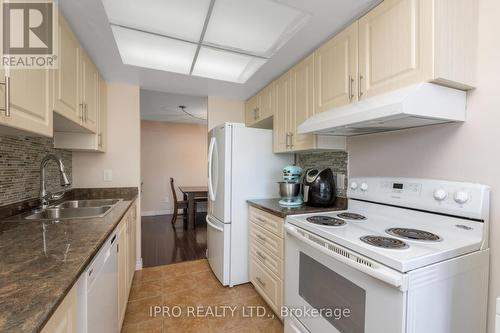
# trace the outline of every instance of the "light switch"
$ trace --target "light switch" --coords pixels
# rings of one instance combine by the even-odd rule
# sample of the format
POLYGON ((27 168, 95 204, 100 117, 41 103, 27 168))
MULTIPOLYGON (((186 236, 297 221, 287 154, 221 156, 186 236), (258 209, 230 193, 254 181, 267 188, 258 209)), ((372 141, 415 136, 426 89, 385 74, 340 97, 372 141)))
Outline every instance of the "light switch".
POLYGON ((112 170, 110 169, 105 169, 104 172, 103 176, 103 180, 106 182, 111 182, 112 180, 112 170))

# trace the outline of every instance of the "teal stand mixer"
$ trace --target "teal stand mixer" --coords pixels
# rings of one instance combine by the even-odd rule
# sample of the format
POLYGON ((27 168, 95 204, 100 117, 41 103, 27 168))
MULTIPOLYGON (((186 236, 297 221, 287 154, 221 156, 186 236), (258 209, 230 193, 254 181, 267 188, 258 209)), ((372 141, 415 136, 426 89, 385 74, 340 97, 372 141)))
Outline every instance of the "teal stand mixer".
POLYGON ((301 178, 303 171, 302 167, 291 165, 287 166, 283 169, 283 181, 278 182, 279 186, 279 191, 281 199, 279 202, 280 205, 286 207, 297 207, 304 204, 301 188, 302 190, 302 185, 301 178))

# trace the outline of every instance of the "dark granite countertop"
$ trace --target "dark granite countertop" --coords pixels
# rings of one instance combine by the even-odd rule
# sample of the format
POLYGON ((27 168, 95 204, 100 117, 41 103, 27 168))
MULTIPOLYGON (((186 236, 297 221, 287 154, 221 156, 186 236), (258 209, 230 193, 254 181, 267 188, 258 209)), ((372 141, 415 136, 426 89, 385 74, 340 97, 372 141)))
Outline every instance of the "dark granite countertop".
POLYGON ((328 211, 332 211, 343 210, 347 209, 347 199, 342 197, 337 197, 334 206, 330 207, 313 207, 305 205, 298 207, 289 208, 280 206, 279 203, 280 198, 266 199, 246 200, 249 205, 263 210, 274 215, 284 218, 289 215, 312 213, 328 211))
POLYGON ((0 332, 39 332, 70 290, 137 197, 137 188, 120 188, 116 189, 79 189, 70 191, 65 199, 123 198, 104 218, 82 219, 70 219, 55 223, 35 221, 0 222, 0 332))

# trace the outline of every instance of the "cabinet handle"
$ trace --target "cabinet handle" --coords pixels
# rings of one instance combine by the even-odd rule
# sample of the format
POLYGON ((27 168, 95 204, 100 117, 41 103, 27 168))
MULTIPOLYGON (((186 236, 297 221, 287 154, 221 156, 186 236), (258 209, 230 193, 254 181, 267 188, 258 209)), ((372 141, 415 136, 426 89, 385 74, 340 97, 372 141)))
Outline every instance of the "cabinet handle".
POLYGON ((266 285, 267 284, 263 282, 260 278, 261 277, 256 277, 256 281, 261 285, 263 286, 261 287, 265 287, 266 285))
POLYGON ((286 149, 290 148, 289 147, 289 134, 287 131, 286 136, 286 149))
POLYGON ((259 119, 260 117, 260 109, 258 106, 256 109, 256 119, 259 119))
POLYGON ((266 256, 263 255, 260 251, 256 251, 257 254, 262 261, 265 261, 267 259, 266 256))
POLYGON ((89 121, 88 120, 88 104, 85 103, 85 122, 89 121))
POLYGON ((5 81, 1 83, 0 84, 5 86, 4 94, 5 104, 5 108, 1 108, 0 110, 5 112, 5 116, 8 117, 12 116, 11 115, 10 103, 11 87, 11 79, 9 76, 5 76, 5 81))
POLYGON ((80 103, 79 105, 80 109, 80 118, 83 123, 84 119, 84 103, 80 103))
POLYGON ((363 93, 361 87, 362 87, 361 82, 364 78, 365 77, 361 74, 359 75, 358 88, 358 99, 361 99, 363 95, 363 93))
POLYGON ((294 146, 293 142, 293 138, 294 134, 292 133, 290 133, 290 148, 293 148, 294 146))
POLYGON ((98 136, 98 146, 101 147, 102 147, 102 133, 99 133, 98 136))
POLYGON ((353 91, 353 87, 354 79, 350 74, 349 76, 349 101, 352 101, 354 97, 353 91))

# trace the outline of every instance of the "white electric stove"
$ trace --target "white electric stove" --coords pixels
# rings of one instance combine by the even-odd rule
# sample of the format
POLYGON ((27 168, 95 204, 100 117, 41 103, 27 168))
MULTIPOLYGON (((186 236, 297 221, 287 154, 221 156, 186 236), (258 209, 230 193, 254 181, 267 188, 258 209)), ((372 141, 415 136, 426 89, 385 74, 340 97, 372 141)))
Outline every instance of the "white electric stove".
POLYGON ((289 216, 286 221, 285 282, 285 332, 396 333, 457 333, 484 332, 486 328, 486 307, 488 283, 488 258, 489 187, 483 185, 423 179, 397 178, 351 178, 347 211, 289 216), (321 313, 311 313, 311 309, 321 313))

